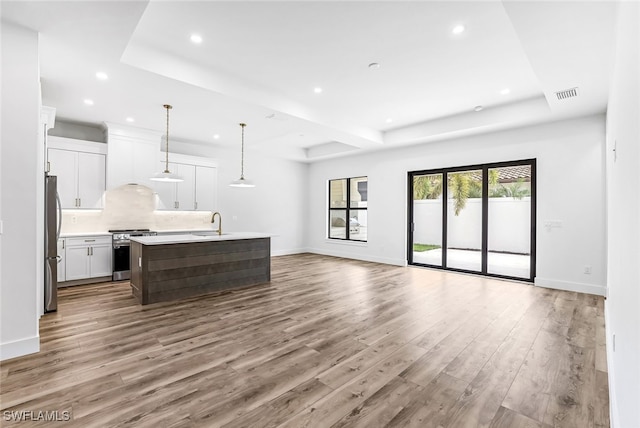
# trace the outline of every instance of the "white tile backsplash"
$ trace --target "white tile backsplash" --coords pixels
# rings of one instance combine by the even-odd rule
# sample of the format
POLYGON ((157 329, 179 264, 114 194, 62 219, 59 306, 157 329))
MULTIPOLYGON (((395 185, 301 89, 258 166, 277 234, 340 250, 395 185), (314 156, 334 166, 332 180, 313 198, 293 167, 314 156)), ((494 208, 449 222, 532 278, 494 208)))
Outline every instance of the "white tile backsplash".
POLYGON ((105 192, 105 205, 103 210, 63 210, 61 233, 81 233, 104 232, 113 229, 129 229, 144 228, 159 231, 168 230, 213 229, 210 222, 212 213, 199 211, 155 211, 157 194, 150 188, 142 185, 124 185, 105 192))

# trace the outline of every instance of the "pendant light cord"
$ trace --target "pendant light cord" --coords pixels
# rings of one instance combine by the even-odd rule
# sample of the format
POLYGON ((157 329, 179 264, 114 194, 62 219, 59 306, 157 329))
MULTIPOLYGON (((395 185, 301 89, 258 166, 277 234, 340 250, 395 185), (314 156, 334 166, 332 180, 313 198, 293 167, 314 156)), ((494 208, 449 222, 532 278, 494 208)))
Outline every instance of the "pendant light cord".
POLYGON ((244 159, 244 129, 246 125, 245 123, 241 123, 238 125, 240 125, 242 129, 241 138, 241 179, 244 179, 243 171, 244 159))
POLYGON ((172 107, 171 105, 165 104, 164 106, 166 109, 166 142, 165 153, 166 151, 165 158, 165 173, 170 173, 169 169, 168 168, 168 160, 169 138, 169 111, 172 107))

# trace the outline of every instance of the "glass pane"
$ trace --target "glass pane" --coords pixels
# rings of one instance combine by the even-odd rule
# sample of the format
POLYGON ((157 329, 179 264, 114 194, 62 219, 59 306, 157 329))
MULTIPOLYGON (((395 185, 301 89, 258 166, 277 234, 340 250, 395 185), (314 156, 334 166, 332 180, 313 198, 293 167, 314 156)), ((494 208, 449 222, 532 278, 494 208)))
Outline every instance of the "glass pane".
POLYGON ((488 233, 488 246, 487 273, 497 274, 528 279, 530 275, 531 193, 531 165, 522 165, 519 166, 489 169, 488 233))
POLYGON ((352 240, 356 240, 367 241, 367 210, 350 210, 349 229, 349 238, 352 240))
POLYGON ((347 194, 347 179, 340 179, 338 180, 330 180, 329 193, 330 191, 330 208, 346 208, 347 206, 346 202, 347 194))
POLYGON ((367 193, 368 181, 367 177, 358 177, 350 179, 350 208, 367 208, 367 193))
POLYGON ((331 210, 330 213, 330 229, 329 238, 335 238, 346 239, 346 210, 331 210))
POLYGON ((431 175, 414 176, 413 181, 413 219, 414 223, 413 240, 413 263, 442 266, 442 174, 433 174, 431 175))
POLYGON ((482 254, 481 250, 482 240, 482 170, 474 170, 451 173, 448 174, 447 226, 447 267, 480 272, 482 267, 482 254))

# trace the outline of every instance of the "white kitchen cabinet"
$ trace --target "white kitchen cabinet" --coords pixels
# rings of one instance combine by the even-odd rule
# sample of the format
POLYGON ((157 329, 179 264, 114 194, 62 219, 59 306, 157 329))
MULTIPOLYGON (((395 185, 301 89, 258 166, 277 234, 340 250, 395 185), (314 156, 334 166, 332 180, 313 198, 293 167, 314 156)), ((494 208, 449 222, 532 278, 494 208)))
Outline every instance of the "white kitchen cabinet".
POLYGON ((57 176, 57 189, 61 199, 62 208, 103 208, 103 197, 106 187, 105 170, 106 159, 105 154, 79 151, 65 148, 59 148, 61 144, 56 144, 57 147, 49 147, 47 151, 49 174, 57 176))
POLYGON ((85 236, 87 237, 69 238, 66 239, 66 281, 103 277, 112 275, 112 242, 110 236, 85 236))
MULTIPOLYGON (((183 178, 183 182, 171 183, 156 182, 153 186, 158 196, 158 203, 157 208, 160 210, 189 210, 212 211, 215 207, 215 196, 217 188, 217 177, 216 168, 189 164, 177 163, 169 163, 169 170, 179 175, 183 178)), ((164 170, 165 164, 163 161, 162 166, 162 170, 164 170)))
POLYGON ((161 136, 161 132, 151 131, 109 123, 107 123, 108 146, 107 163, 107 189, 111 189, 119 186, 133 183, 153 187, 150 178, 159 171, 158 166, 158 159, 161 136))
POLYGON ((66 242, 64 238, 57 241, 57 252, 58 256, 57 273, 57 282, 62 282, 66 281, 66 257, 65 253, 66 249, 66 242))
POLYGON ((195 209, 203 211, 214 211, 216 208, 215 197, 217 190, 217 172, 216 168, 203 166, 195 166, 195 209))

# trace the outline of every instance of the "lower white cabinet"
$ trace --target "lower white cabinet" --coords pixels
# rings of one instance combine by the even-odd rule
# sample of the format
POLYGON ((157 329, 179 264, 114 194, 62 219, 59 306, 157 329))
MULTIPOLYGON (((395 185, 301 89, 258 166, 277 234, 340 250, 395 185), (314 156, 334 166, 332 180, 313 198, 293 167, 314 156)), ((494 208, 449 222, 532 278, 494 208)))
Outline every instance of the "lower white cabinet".
POLYGON ((57 241, 57 253, 58 257, 57 274, 57 283, 66 281, 66 259, 65 255, 66 245, 66 240, 63 238, 57 241))
POLYGON ((65 269, 66 273, 65 280, 68 281, 91 278, 103 277, 112 275, 112 241, 110 236, 86 236, 77 238, 66 238, 65 262, 66 266, 65 269))

